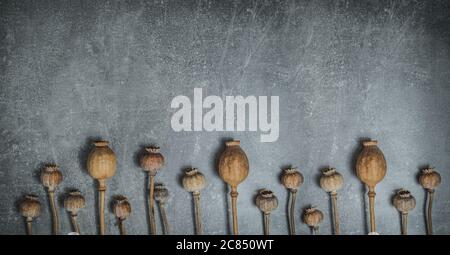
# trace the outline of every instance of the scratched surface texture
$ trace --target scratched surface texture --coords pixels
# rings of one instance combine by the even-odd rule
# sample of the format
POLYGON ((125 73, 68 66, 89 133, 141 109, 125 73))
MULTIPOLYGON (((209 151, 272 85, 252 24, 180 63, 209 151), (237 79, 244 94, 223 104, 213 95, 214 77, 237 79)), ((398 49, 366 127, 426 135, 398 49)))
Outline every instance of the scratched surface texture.
MULTIPOLYGON (((430 164, 442 174, 443 183, 436 191, 434 210, 435 234, 450 234, 450 1, 163 1, 0 1, 0 202, 0 234, 25 234, 24 220, 17 211, 17 201, 25 193, 37 193, 43 205, 42 215, 34 223, 35 234, 50 234, 51 228, 48 201, 39 180, 39 171, 45 162, 54 162, 60 165, 65 178, 57 193, 62 234, 70 232, 69 218, 60 203, 69 188, 78 188, 86 195, 87 207, 78 214, 82 234, 96 234, 95 184, 85 170, 85 160, 93 139, 102 138, 110 141, 119 161, 116 177, 108 181, 107 204, 115 193, 129 197, 134 212, 125 223, 129 234, 148 234, 145 200, 145 175, 136 162, 143 145, 159 144, 168 162, 156 179, 167 184, 171 194, 167 208, 173 234, 193 234, 192 198, 179 184, 184 167, 196 166, 205 174, 208 184, 201 196, 205 234, 229 234, 227 189, 217 174, 216 160, 226 138, 240 139, 250 161, 250 175, 239 187, 238 207, 240 234, 262 234, 262 215, 253 202, 258 189, 267 188, 273 190, 280 200, 280 206, 271 216, 271 234, 288 234, 286 215, 287 192, 279 183, 281 168, 291 165, 298 166, 305 177, 305 182, 299 191, 295 219, 299 234, 308 234, 309 230, 300 220, 300 211, 310 205, 318 206, 326 215, 319 234, 331 234, 329 197, 318 185, 319 170, 329 165, 337 168, 345 177, 345 184, 339 195, 342 234, 367 234, 368 220, 366 191, 355 175, 354 162, 362 139, 370 137, 378 140, 388 162, 388 176, 377 186, 376 211, 378 232, 382 234, 400 234, 400 217, 391 202, 394 191, 403 187, 411 190, 418 204, 409 219, 409 234, 424 234, 424 191, 416 181, 419 169, 430 164), (173 132, 169 121, 175 110, 170 108, 171 99, 178 95, 192 96, 194 87, 203 88, 204 95, 280 96, 280 138, 274 143, 260 143, 260 132, 173 132)), ((113 213, 106 211, 107 234, 119 234, 113 213)))

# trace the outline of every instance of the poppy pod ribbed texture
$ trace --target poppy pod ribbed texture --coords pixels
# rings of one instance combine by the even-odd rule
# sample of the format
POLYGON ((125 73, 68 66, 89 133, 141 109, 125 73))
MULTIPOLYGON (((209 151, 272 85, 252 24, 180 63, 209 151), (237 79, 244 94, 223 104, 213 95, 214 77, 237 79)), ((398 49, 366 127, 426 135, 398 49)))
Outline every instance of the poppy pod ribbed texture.
POLYGON ((165 160, 164 156, 160 153, 160 147, 152 145, 153 146, 146 147, 144 152, 140 160, 140 164, 142 168, 148 175, 148 192, 147 199, 148 213, 150 228, 150 232, 153 236, 157 234, 155 217, 154 206, 154 187, 155 177, 158 171, 164 166, 165 160))
POLYGON ((206 180, 203 174, 199 172, 197 168, 190 168, 185 171, 185 175, 183 177, 182 182, 183 186, 186 191, 196 193, 200 192, 204 188, 206 184, 206 180))
POLYGON ((281 179, 282 184, 288 189, 292 190, 296 190, 303 184, 304 180, 304 179, 303 175, 299 172, 297 168, 289 168, 284 170, 281 179))
POLYGON ((322 175, 320 179, 320 185, 326 192, 330 193, 332 205, 332 211, 334 227, 334 234, 339 235, 340 233, 339 216, 337 202, 337 192, 343 185, 343 178, 341 174, 337 172, 335 168, 328 168, 323 170, 322 175))
POLYGON ((272 191, 266 189, 261 189, 256 197, 256 204, 260 210, 264 213, 264 234, 267 235, 269 234, 270 218, 270 213, 278 207, 278 200, 276 196, 274 195, 272 191))
POLYGON ((43 186, 47 188, 50 205, 52 217, 52 230, 54 235, 58 234, 59 230, 59 221, 58 212, 56 206, 55 196, 54 194, 57 187, 62 181, 63 177, 62 174, 57 165, 53 164, 48 164, 43 168, 41 175, 41 181, 43 186))
POLYGON ((394 197, 393 199, 393 203, 395 207, 401 214, 401 231, 402 235, 407 235, 407 226, 408 212, 413 209, 414 209, 416 205, 416 201, 414 197, 411 195, 410 191, 404 189, 400 189, 394 197))
POLYGON ((291 235, 295 235, 295 209, 296 195, 298 188, 304 183, 304 178, 302 174, 295 168, 291 167, 284 170, 281 176, 281 183, 289 190, 288 209, 287 216, 288 214, 289 231, 291 235))
POLYGON ((20 206, 19 205, 21 215, 26 218, 31 220, 38 217, 40 214, 41 209, 41 205, 37 196, 33 195, 25 195, 24 199, 21 201, 20 206))
POLYGON ((318 229, 322 221, 324 216, 322 212, 316 208, 312 207, 305 210, 303 216, 303 220, 311 229, 313 234, 316 234, 316 232, 318 229))
POLYGON ((113 206, 113 211, 118 221, 119 229, 119 231, 121 235, 125 235, 126 233, 125 228, 123 222, 126 218, 128 218, 131 213, 131 206, 128 200, 125 196, 119 195, 114 197, 113 206))
POLYGON ((328 168, 324 170, 323 169, 322 175, 320 179, 320 186, 327 192, 334 193, 338 191, 343 185, 343 178, 341 174, 337 172, 335 168, 328 168))
POLYGON ((39 201, 37 196, 29 194, 30 195, 25 195, 21 202, 20 200, 19 209, 21 214, 26 220, 27 226, 26 230, 28 235, 32 235, 32 221, 40 215, 41 207, 41 205, 39 201))
POLYGON ((141 158, 140 164, 143 169, 143 170, 149 172, 150 175, 156 175, 158 170, 160 170, 163 166, 165 162, 164 156, 160 153, 160 148, 156 146, 150 146, 145 148, 145 152, 141 158))
POLYGON ((69 192, 64 201, 64 206, 67 211, 70 212, 71 222, 73 229, 74 227, 74 232, 76 232, 80 235, 80 230, 79 226, 77 222, 77 218, 79 210, 85 207, 85 199, 84 197, 79 190, 73 190, 69 192))
POLYGON ((200 194, 200 191, 204 189, 206 185, 206 180, 203 174, 199 172, 197 168, 190 168, 185 171, 185 175, 183 176, 182 183, 185 190, 192 193, 194 200, 195 226, 195 230, 197 235, 201 235, 203 231, 201 220, 200 194))
POLYGON ((85 199, 84 197, 79 190, 71 190, 65 199, 64 202, 64 206, 67 211, 73 214, 77 214, 79 210, 85 207, 85 199))
POLYGON ((424 187, 426 189, 431 190, 436 188, 441 182, 441 177, 439 173, 433 168, 429 167, 430 168, 423 169, 419 177, 419 182, 423 188, 424 187))
POLYGON ((63 178, 62 174, 57 165, 53 164, 47 164, 43 169, 41 175, 41 181, 44 187, 46 187, 50 192, 55 190, 60 183, 62 182, 63 178))
POLYGON ((227 183, 231 188, 231 193, 230 191, 232 205, 233 223, 233 232, 236 236, 238 233, 238 228, 237 205, 237 195, 238 197, 237 187, 241 182, 245 180, 248 175, 249 171, 249 162, 247 156, 240 146, 240 140, 233 140, 225 143, 226 146, 220 157, 219 162, 219 174, 223 181, 227 183))
POLYGON ((439 173, 433 168, 432 167, 428 167, 428 168, 422 170, 420 175, 419 178, 419 183, 426 189, 427 193, 427 201, 428 199, 427 207, 426 212, 427 210, 427 217, 426 215, 427 223, 427 232, 428 236, 433 234, 432 219, 432 208, 435 190, 435 188, 439 185, 441 181, 441 177, 439 173))
POLYGON ((115 215, 118 219, 124 220, 124 219, 128 218, 131 213, 131 206, 128 200, 125 196, 119 195, 114 197, 113 207, 113 211, 115 215))
POLYGON ((402 213, 406 213, 415 208, 416 204, 416 200, 415 199, 410 192, 410 191, 404 189, 400 189, 394 197, 393 199, 393 203, 397 210, 402 213))
POLYGON ((88 157, 87 164, 87 168, 90 176, 97 180, 105 180, 111 178, 115 175, 116 167, 116 155, 108 145, 110 143, 106 141, 94 141, 94 147, 91 151, 88 157))
POLYGON ((91 151, 88 157, 87 164, 87 168, 89 173, 91 177, 98 181, 99 185, 98 189, 99 193, 99 233, 104 236, 105 232, 105 221, 104 216, 105 206, 105 202, 106 180, 114 176, 116 171, 116 157, 113 151, 108 146, 109 142, 105 141, 98 141, 94 143, 94 147, 91 151))
POLYGON ((358 156, 356 164, 356 169, 358 178, 364 183, 368 186, 369 190, 368 194, 369 198, 370 216, 370 232, 376 232, 375 215, 375 211, 374 207, 375 201, 375 186, 383 179, 386 174, 387 170, 387 166, 385 158, 382 152, 378 147, 378 141, 373 140, 363 142, 363 148, 358 156))
POLYGON ((165 205, 169 197, 169 192, 163 183, 159 183, 155 185, 155 199, 158 203, 162 219, 163 229, 163 233, 166 235, 170 233, 170 229, 167 217, 165 205))
POLYGON ((256 197, 256 204, 261 211, 265 213, 269 213, 278 207, 278 200, 276 196, 274 195, 272 191, 266 189, 261 189, 256 197))
POLYGON ((232 187, 237 187, 241 182, 245 180, 248 175, 249 171, 249 162, 246 153, 241 149, 240 145, 240 141, 236 140, 226 142, 226 147, 221 156, 219 162, 219 174, 224 181, 232 187))

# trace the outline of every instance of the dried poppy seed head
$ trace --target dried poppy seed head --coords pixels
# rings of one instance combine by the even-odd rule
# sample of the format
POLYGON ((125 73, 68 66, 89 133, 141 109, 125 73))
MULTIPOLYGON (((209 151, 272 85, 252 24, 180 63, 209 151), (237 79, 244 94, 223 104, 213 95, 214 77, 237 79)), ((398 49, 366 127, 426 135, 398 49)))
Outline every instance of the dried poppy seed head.
POLYGON ((164 184, 160 183, 156 184, 155 185, 154 196, 156 201, 160 203, 165 203, 167 200, 169 196, 169 192, 168 191, 164 184))
POLYGON ((47 164, 43 169, 41 175, 41 181, 43 185, 43 186, 47 188, 49 192, 53 192, 62 181, 63 177, 61 172, 56 164, 47 164))
POLYGON ((297 191, 298 188, 303 184, 304 180, 304 179, 303 175, 299 172, 297 168, 295 168, 291 167, 284 170, 281 179, 282 184, 288 189, 292 191, 297 191))
POLYGON ((269 213, 278 207, 278 200, 277 198, 272 191, 265 189, 263 189, 259 191, 259 193, 256 198, 256 204, 261 211, 265 213, 269 213))

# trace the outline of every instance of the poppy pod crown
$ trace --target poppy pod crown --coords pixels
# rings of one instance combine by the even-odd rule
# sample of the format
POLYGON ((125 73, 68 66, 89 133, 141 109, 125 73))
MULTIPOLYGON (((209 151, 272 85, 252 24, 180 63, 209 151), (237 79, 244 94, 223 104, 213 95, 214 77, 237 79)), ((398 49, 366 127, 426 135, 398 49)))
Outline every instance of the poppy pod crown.
POLYGON ((205 178, 203 174, 199 172, 197 168, 190 168, 186 170, 182 180, 183 186, 188 192, 192 192, 197 193, 204 189, 206 182, 205 178))
POLYGON ((277 198, 272 191, 265 189, 263 189, 259 191, 259 193, 256 198, 256 203, 258 207, 261 211, 265 213, 269 213, 278 207, 278 200, 277 198))
POLYGON ((439 173, 433 168, 431 167, 429 167, 422 170, 419 179, 420 184, 426 189, 430 190, 434 190, 440 183, 441 181, 441 177, 439 173))
POLYGON ((117 218, 123 220, 127 218, 131 213, 131 206, 128 200, 125 196, 119 195, 114 198, 114 200, 113 211, 117 218))
POLYGON ((155 195, 155 200, 161 203, 165 203, 167 200, 169 196, 169 192, 165 186, 165 185, 161 183, 157 183, 156 185, 155 183, 155 192, 154 197, 155 195))
POLYGON ((320 186, 327 192, 335 193, 342 187, 343 183, 343 178, 341 174, 337 172, 335 168, 326 168, 328 169, 324 169, 322 173, 323 173, 322 177, 320 179, 320 186))
POLYGON ((85 207, 85 199, 84 197, 79 190, 71 190, 68 195, 64 201, 64 205, 65 209, 73 214, 77 214, 79 210, 85 207))
POLYGON ((21 213, 23 217, 27 218, 27 220, 31 220, 39 216, 40 215, 41 205, 39 201, 37 196, 30 194, 26 195, 25 195, 24 199, 21 202, 19 208, 21 213))
POLYGON ((324 216, 322 212, 316 208, 315 207, 311 207, 306 209, 303 216, 303 220, 308 226, 313 227, 318 227, 322 221, 324 216))
POLYGON ((394 205, 399 212, 406 213, 411 210, 415 208, 416 204, 415 198, 414 198, 410 192, 410 191, 404 189, 400 189, 394 197, 393 202, 394 205))
POLYGON ((160 147, 151 145, 153 146, 150 146, 145 148, 145 152, 141 159, 140 163, 143 170, 154 176, 157 172, 159 170, 164 166, 165 160, 163 156, 160 152, 160 147))
POLYGON ((43 186, 47 188, 50 191, 54 191, 57 187, 62 181, 63 177, 61 172, 56 164, 47 164, 43 169, 42 173, 41 174, 41 179, 43 186))
POLYGON ((303 175, 299 172, 297 168, 293 167, 284 170, 281 179, 282 184, 288 189, 295 191, 303 184, 304 180, 304 179, 303 175))

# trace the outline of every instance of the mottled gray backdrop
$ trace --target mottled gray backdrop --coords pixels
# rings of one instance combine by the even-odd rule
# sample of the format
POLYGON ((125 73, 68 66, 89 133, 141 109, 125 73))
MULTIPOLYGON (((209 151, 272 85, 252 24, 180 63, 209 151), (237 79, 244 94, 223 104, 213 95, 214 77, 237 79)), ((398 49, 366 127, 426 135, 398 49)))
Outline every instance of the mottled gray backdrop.
MULTIPOLYGON (((17 201, 25 192, 38 194, 43 205, 42 215, 35 222, 35 234, 50 234, 51 228, 48 201, 39 180, 39 171, 45 162, 59 163, 65 179, 57 192, 62 233, 70 232, 69 218, 60 204, 67 189, 78 188, 86 195, 87 207, 78 215, 83 234, 96 234, 95 186, 85 169, 86 156, 92 140, 102 138, 110 141, 118 159, 117 175, 108 182, 107 199, 116 194, 128 196, 134 211, 125 224, 130 234, 148 234, 144 194, 145 174, 135 162, 143 146, 154 143, 160 145, 168 163, 157 176, 157 181, 166 183, 172 195, 168 203, 168 217, 174 234, 193 234, 192 198, 179 184, 184 167, 197 166, 205 175, 209 184, 202 194, 203 220, 206 234, 229 234, 227 215, 227 189, 217 174, 216 160, 225 139, 232 138, 241 139, 242 148, 247 152, 251 166, 249 177, 239 188, 238 208, 241 234, 262 234, 262 215, 254 204, 255 191, 264 187, 272 189, 280 200, 279 208, 273 213, 271 234, 287 234, 286 206, 287 192, 278 181, 281 169, 288 165, 298 166, 306 179, 298 194, 296 223, 299 234, 309 233, 306 225, 300 222, 300 210, 312 204, 326 213, 320 234, 331 234, 328 195, 317 186, 320 169, 328 165, 336 167, 345 177, 345 185, 339 195, 342 234, 367 234, 366 191, 355 175, 354 162, 361 140, 368 137, 378 139, 388 162, 388 175, 377 188, 376 209, 378 231, 382 234, 400 234, 400 216, 390 203, 394 192, 403 187, 411 190, 419 205, 410 214, 409 229, 411 234, 424 234, 424 191, 417 182, 418 169, 431 164, 442 174, 443 183, 436 191, 434 214, 435 234, 450 234, 450 1, 440 1, 185 1, 0 1, 0 135, 0 234, 25 234, 24 219, 18 214, 17 201), (276 143, 261 143, 259 132, 173 132, 169 122, 174 110, 170 108, 171 99, 178 95, 193 96, 193 87, 202 87, 204 95, 275 95, 280 97, 280 137, 276 143)), ((106 217, 107 234, 119 234, 113 214, 108 210, 106 217)))

